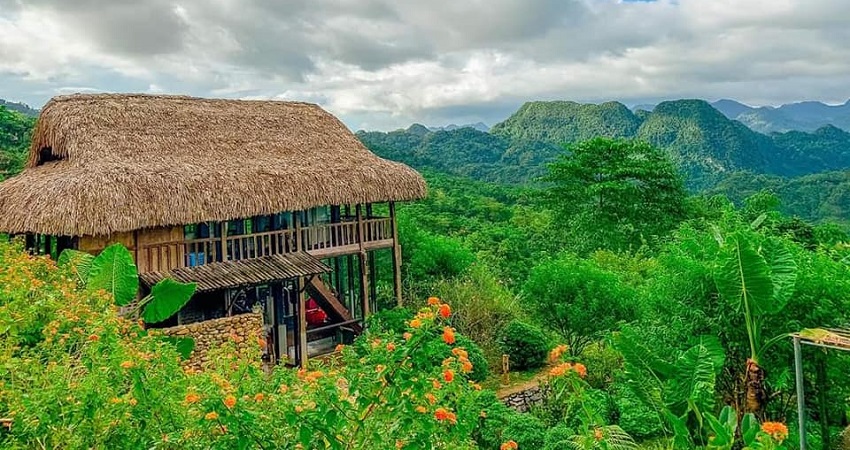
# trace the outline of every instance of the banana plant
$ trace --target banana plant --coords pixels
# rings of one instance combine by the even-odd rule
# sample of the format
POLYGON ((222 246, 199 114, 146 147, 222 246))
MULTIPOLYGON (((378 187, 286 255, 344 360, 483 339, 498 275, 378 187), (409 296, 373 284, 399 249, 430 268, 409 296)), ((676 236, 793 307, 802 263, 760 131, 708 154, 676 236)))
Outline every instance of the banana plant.
MULTIPOLYGON (((764 371, 759 364, 760 358, 769 347, 786 335, 778 336, 765 342, 762 337, 762 324, 765 317, 780 312, 793 294, 797 275, 797 266, 790 252, 779 239, 763 236, 750 230, 739 230, 723 237, 717 230, 714 235, 721 247, 716 260, 714 278, 720 296, 739 313, 743 315, 751 354, 745 365, 746 395, 746 411, 761 412, 767 398, 764 386, 764 371)), ((757 218, 752 227, 757 227, 760 222, 757 218)))
POLYGON ((701 336, 697 343, 686 351, 677 353, 670 357, 669 350, 658 351, 647 346, 639 333, 628 327, 624 327, 614 338, 615 347, 623 354, 625 370, 629 378, 629 386, 644 403, 653 407, 665 421, 673 435, 676 448, 692 448, 694 439, 691 435, 689 423, 695 425, 696 437, 701 437, 706 415, 713 410, 715 403, 715 390, 716 380, 725 362, 725 353, 718 339, 712 336, 701 336))
MULTIPOLYGON (((122 244, 112 244, 96 256, 83 252, 69 249, 62 252, 58 259, 58 266, 67 267, 76 278, 79 285, 90 291, 104 290, 113 296, 116 305, 123 307, 131 307, 129 315, 141 317, 145 323, 152 324, 161 322, 176 314, 190 299, 196 290, 196 283, 181 283, 169 278, 164 279, 152 287, 149 295, 137 300, 139 282, 138 271, 130 252, 122 244)), ((183 339, 170 339, 185 358, 194 347, 194 342, 183 339)))

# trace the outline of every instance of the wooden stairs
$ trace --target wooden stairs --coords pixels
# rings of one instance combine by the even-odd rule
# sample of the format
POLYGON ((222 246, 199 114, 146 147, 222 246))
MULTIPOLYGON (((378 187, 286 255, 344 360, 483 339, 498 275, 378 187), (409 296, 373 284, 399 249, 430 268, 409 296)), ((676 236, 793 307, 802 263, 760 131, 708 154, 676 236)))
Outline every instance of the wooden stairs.
MULTIPOLYGON (((307 291, 312 297, 327 314, 332 321, 337 322, 350 322, 354 320, 349 310, 336 297, 326 286, 319 277, 312 277, 306 287, 307 291)), ((362 325, 359 323, 352 323, 348 326, 357 334, 362 333, 362 325)))

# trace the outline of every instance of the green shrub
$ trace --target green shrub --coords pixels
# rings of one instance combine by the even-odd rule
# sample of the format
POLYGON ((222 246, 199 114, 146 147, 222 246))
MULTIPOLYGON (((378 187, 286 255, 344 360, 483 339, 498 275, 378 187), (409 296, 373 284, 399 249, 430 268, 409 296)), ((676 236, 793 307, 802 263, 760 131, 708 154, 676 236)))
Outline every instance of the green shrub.
POLYGON ((530 414, 518 413, 509 417, 507 425, 504 430, 503 435, 503 440, 514 440, 518 445, 519 449, 537 449, 543 446, 545 442, 546 430, 545 424, 538 418, 530 414))
POLYGON ((496 365, 502 356, 497 344, 498 332, 510 322, 518 318, 520 309, 516 296, 501 283, 487 267, 476 264, 461 277, 439 280, 427 291, 428 295, 434 295, 452 305, 451 323, 459 332, 468 336, 478 343, 490 363, 496 365))
POLYGON ((502 403, 492 391, 484 391, 476 400, 474 409, 482 412, 479 417, 479 422, 473 434, 474 439, 476 443, 481 450, 499 450, 501 444, 509 438, 503 437, 504 431, 512 417, 519 414, 502 403))
POLYGON ((473 367, 473 371, 467 375, 470 380, 478 382, 483 382, 489 374, 489 366, 486 358, 485 358, 481 349, 474 341, 465 336, 456 333, 456 347, 462 347, 467 351, 469 360, 473 367))
POLYGON ((536 314, 537 319, 562 335, 569 347, 570 355, 577 356, 588 345, 603 334, 618 328, 621 323, 635 319, 637 309, 635 290, 621 281, 618 274, 601 268, 595 262, 567 254, 556 259, 542 263, 533 269, 523 290, 528 303, 536 314))
POLYGON ((585 380, 591 387, 606 390, 610 388, 617 374, 621 373, 623 369, 623 364, 622 355, 614 347, 603 342, 597 342, 586 347, 579 359, 587 368, 587 376, 585 380))
POLYGON ((508 354, 510 359, 511 369, 520 370, 532 369, 540 367, 544 364, 547 354, 549 346, 545 335, 541 329, 533 325, 518 320, 514 320, 507 325, 502 331, 498 341, 501 349, 504 353, 508 354))
POLYGON ((397 307, 391 309, 383 310, 375 313, 369 317, 367 322, 370 330, 375 331, 391 332, 399 335, 406 331, 407 327, 407 323, 414 314, 410 309, 402 307, 397 307))
POLYGON ((632 393, 631 389, 621 388, 616 388, 615 402, 619 417, 619 426, 632 436, 639 440, 645 440, 661 436, 664 434, 663 423, 657 412, 643 403, 632 393))
POLYGON ((545 435, 545 444, 542 450, 560 450, 570 448, 569 442, 569 438, 575 435, 575 430, 564 424, 559 424, 549 429, 545 435))

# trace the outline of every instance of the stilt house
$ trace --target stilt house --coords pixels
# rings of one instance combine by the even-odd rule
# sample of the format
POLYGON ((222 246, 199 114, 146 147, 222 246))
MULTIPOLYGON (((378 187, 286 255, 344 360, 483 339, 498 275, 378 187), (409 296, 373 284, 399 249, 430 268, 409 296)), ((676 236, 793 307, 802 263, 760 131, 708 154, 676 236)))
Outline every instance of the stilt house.
POLYGON ((112 243, 123 243, 135 257, 143 291, 165 277, 197 284, 197 292, 187 306, 163 325, 181 325, 249 312, 263 314, 269 360, 302 365, 308 357, 325 353, 361 332, 364 319, 378 307, 377 277, 388 280, 386 297, 400 301, 400 255, 394 203, 422 198, 427 192, 423 178, 409 167, 374 156, 338 119, 316 105, 296 102, 223 100, 168 96, 102 94, 55 97, 44 107, 38 120, 24 172, 0 184, 0 232, 24 236, 28 249, 56 256, 66 247, 96 253, 112 243))

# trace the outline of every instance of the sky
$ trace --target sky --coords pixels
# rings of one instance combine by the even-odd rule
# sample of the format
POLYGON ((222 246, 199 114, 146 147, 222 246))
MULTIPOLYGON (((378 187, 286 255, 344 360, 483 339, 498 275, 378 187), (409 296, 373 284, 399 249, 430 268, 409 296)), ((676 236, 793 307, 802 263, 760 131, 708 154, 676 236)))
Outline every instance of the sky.
POLYGON ((392 130, 417 122, 432 126, 481 122, 491 125, 503 120, 526 101, 559 99, 593 103, 615 99, 631 105, 677 98, 733 98, 752 105, 773 105, 804 100, 844 103, 850 96, 850 31, 850 0, 671 0, 645 1, 589 0, 0 0, 0 98, 40 107, 53 96, 79 92, 138 92, 232 98, 295 100, 317 103, 343 120, 351 129, 392 130))

